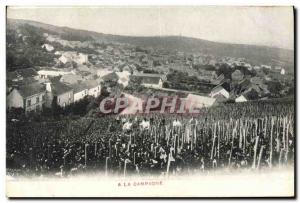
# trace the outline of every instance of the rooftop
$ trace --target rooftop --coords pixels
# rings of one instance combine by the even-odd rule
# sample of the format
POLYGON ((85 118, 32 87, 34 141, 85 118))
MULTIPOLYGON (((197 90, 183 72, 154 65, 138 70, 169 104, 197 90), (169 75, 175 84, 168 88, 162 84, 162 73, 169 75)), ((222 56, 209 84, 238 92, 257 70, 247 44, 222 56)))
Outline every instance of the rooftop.
POLYGON ((70 91, 72 91, 72 87, 69 86, 58 81, 53 81, 51 84, 52 91, 54 95, 60 95, 70 91))
POLYGON ((19 91, 23 98, 26 98, 32 96, 36 94, 42 93, 46 91, 45 88, 45 86, 36 82, 28 85, 17 86, 19 87, 15 88, 19 91))

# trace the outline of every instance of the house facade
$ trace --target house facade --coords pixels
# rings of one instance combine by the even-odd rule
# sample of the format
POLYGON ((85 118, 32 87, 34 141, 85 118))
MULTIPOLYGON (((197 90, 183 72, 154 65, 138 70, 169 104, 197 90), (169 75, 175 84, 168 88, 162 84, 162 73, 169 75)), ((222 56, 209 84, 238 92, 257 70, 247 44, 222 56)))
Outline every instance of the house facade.
POLYGON ((89 91, 86 85, 82 84, 75 84, 77 85, 73 85, 74 95, 74 102, 76 102, 82 99, 86 96, 87 96, 89 91))
POLYGON ((26 113, 31 112, 36 112, 42 110, 43 107, 46 101, 46 91, 43 85, 37 83, 33 83, 35 84, 26 85, 13 88, 9 94, 7 96, 7 108, 22 108, 24 109, 26 113))
POLYGON ((70 71, 65 71, 53 69, 44 69, 40 70, 36 73, 38 73, 39 77, 44 79, 47 78, 60 76, 68 74, 72 74, 75 75, 70 71))
POLYGON ((241 95, 235 99, 235 102, 239 103, 242 102, 247 102, 248 101, 244 95, 241 95))
POLYGON ((215 89, 214 87, 210 94, 210 98, 211 97, 215 98, 216 96, 221 95, 225 97, 227 100, 230 96, 230 95, 228 91, 226 90, 221 86, 217 86, 215 89))
POLYGON ((82 83, 87 87, 88 91, 88 95, 92 96, 96 98, 97 97, 101 94, 101 85, 95 80, 87 80, 82 83))
POLYGON ((57 105, 61 107, 65 107, 69 105, 74 102, 74 97, 73 88, 69 86, 58 81, 54 81, 50 82, 50 81, 46 83, 47 101, 46 105, 50 108, 53 102, 57 104, 57 105))
POLYGON ((72 87, 74 92, 74 102, 76 102, 82 99, 86 96, 92 96, 96 98, 97 97, 101 94, 101 85, 95 80, 87 80, 78 84, 74 84, 72 87))
POLYGON ((144 74, 136 74, 132 76, 141 80, 141 85, 145 86, 146 87, 157 88, 161 88, 163 87, 163 83, 166 79, 165 75, 157 74, 148 74, 142 73, 144 74))

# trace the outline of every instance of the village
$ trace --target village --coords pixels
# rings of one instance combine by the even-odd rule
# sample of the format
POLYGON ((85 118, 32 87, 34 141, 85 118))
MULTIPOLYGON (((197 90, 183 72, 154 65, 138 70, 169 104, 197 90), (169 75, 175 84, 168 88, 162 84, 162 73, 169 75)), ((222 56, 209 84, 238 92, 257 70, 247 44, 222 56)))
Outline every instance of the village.
POLYGON ((4 14, 6 71, 4 80, 5 84, 6 114, 3 130, 5 137, 5 160, 6 198, 56 197, 61 198, 146 198, 236 198, 285 197, 290 198, 295 196, 296 140, 296 87, 295 34, 296 6, 247 5, 216 6, 152 4, 150 5, 69 5, 4 5, 4 14))
MULTIPOLYGON (((7 73, 7 109, 20 108, 26 113, 42 111, 44 107, 51 108, 54 104, 64 108, 71 104, 75 104, 89 96, 95 98, 99 97, 105 89, 112 97, 122 93, 139 100, 140 93, 150 96, 154 94, 172 95, 179 94, 186 98, 192 99, 198 108, 207 107, 228 102, 245 102, 253 100, 261 100, 288 95, 293 89, 293 81, 289 80, 290 75, 284 67, 261 64, 252 65, 246 58, 220 57, 199 53, 185 53, 174 50, 155 50, 151 48, 135 46, 128 44, 86 41, 69 41, 47 33, 42 33, 46 42, 39 48, 53 56, 53 66, 36 66, 12 71, 7 73)), ((27 37, 20 32, 17 36, 19 40, 26 44, 27 37)))

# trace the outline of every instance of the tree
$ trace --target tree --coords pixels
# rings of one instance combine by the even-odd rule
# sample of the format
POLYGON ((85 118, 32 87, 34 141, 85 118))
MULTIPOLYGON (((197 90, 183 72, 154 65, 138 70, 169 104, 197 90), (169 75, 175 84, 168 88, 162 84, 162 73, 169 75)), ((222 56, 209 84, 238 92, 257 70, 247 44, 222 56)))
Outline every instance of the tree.
POLYGON ((276 97, 280 95, 280 92, 283 88, 280 82, 278 81, 269 81, 267 82, 268 90, 272 93, 270 94, 276 97))

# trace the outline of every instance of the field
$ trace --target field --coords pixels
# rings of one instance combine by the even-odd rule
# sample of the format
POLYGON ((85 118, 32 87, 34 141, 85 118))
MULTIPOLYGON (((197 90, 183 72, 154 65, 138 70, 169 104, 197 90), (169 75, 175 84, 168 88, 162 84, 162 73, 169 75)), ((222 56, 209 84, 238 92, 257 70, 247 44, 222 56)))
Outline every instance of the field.
POLYGON ((151 114, 147 116, 110 116, 98 117, 94 115, 87 116, 76 119, 63 119, 59 121, 48 122, 7 121, 7 173, 12 176, 25 175, 39 175, 46 174, 60 176, 97 171, 101 171, 107 175, 116 175, 127 176, 139 174, 143 175, 152 174, 168 176, 173 175, 184 175, 196 172, 206 173, 207 171, 220 169, 239 170, 259 170, 263 168, 270 168, 294 163, 294 138, 295 134, 294 103, 294 99, 280 99, 276 100, 249 102, 237 104, 228 104, 208 109, 202 109, 200 114, 193 118, 188 116, 164 115, 151 114), (131 124, 129 128, 124 128, 126 123, 131 124))

